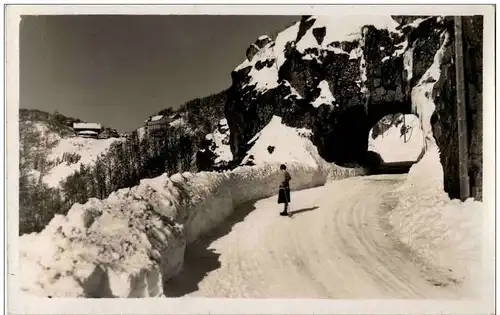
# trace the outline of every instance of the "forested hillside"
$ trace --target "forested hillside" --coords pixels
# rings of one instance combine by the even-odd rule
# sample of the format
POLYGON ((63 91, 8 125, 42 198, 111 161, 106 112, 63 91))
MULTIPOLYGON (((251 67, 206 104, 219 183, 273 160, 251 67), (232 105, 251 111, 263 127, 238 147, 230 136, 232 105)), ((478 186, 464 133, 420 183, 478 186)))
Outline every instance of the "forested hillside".
POLYGON ((57 185, 48 185, 43 179, 45 173, 56 163, 76 164, 80 159, 79 154, 70 151, 63 154, 61 159, 54 162, 46 159, 61 140, 73 135, 71 124, 82 120, 63 116, 59 113, 51 114, 35 110, 20 109, 20 130, 21 136, 20 159, 20 234, 40 231, 57 214, 66 214, 73 203, 84 203, 91 198, 104 198, 116 190, 137 185, 141 179, 156 177, 164 173, 172 174, 185 171, 212 170, 217 156, 199 151, 211 144, 205 137, 214 130, 223 115, 226 93, 224 92, 192 100, 182 105, 177 111, 169 107, 158 112, 159 115, 169 115, 181 122, 174 124, 154 135, 146 134, 142 137, 136 129, 119 141, 115 141, 91 163, 87 164, 80 163, 80 167, 66 177, 57 185))

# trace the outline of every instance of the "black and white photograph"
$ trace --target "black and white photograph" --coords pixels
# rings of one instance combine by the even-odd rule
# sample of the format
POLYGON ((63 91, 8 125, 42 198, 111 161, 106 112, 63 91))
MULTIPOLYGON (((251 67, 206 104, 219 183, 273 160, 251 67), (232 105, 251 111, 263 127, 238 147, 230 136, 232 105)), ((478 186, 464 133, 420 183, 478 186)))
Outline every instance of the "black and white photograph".
MULTIPOLYGON (((444 14, 447 5, 422 8, 404 4, 393 10, 382 5, 349 10, 348 6, 327 5, 322 9, 259 6, 261 11, 228 6, 220 12, 197 4, 182 12, 168 5, 135 14, 133 7, 126 11, 84 10, 50 12, 51 5, 11 10, 13 58, 7 65, 7 90, 16 96, 7 100, 7 209, 10 249, 9 280, 17 290, 9 292, 19 312, 38 309, 22 301, 104 301, 178 301, 190 305, 201 299, 261 301, 280 300, 283 305, 300 301, 389 301, 483 301, 479 314, 494 313, 494 162, 495 120, 493 39, 494 5, 474 5, 444 14)), ((306 307, 286 312, 309 312, 306 307)))

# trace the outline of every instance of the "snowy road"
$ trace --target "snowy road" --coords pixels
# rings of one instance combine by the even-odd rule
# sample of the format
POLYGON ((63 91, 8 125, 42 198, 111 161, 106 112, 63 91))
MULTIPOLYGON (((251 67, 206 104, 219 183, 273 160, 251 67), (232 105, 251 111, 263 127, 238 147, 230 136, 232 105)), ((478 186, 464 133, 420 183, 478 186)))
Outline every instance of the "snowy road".
POLYGON ((227 222, 208 237, 190 246, 187 251, 184 269, 180 274, 166 284, 164 289, 167 296, 179 296, 277 298, 450 298, 460 297, 460 288, 438 272, 423 262, 406 247, 397 241, 384 215, 395 206, 396 200, 391 194, 392 190, 402 183, 406 175, 379 175, 338 181, 322 187, 292 193, 292 218, 278 216, 281 206, 276 204, 276 197, 260 200, 236 209, 234 214, 227 222))

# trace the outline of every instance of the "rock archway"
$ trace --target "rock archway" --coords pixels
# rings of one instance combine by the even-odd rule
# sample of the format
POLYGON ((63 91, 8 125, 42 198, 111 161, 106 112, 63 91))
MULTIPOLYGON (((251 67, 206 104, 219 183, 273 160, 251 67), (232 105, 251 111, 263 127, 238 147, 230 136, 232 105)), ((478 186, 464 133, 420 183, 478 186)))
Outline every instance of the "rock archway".
MULTIPOLYGON (((236 163, 245 156, 248 141, 270 121, 273 115, 281 116, 285 124, 292 127, 312 129, 312 139, 324 159, 344 166, 365 164, 370 158, 368 151, 368 138, 370 130, 380 119, 389 114, 416 114, 420 119, 426 145, 435 144, 439 147, 441 161, 444 171, 444 188, 453 199, 459 196, 458 152, 456 118, 456 96, 454 16, 433 16, 429 17, 391 17, 401 24, 395 29, 390 30, 370 25, 362 26, 362 38, 335 40, 333 36, 338 28, 333 21, 325 17, 306 17, 279 34, 277 38, 254 43, 250 56, 232 72, 232 83, 225 106, 225 113, 231 133, 230 145, 236 163)), ((472 196, 482 199, 482 46, 483 16, 462 17, 464 68, 469 146, 469 175, 472 196)))

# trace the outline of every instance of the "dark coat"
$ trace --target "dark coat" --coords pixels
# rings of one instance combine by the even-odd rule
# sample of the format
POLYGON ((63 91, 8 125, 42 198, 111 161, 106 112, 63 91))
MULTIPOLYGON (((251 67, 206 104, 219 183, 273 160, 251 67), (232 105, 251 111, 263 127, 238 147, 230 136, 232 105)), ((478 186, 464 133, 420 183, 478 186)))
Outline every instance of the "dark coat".
POLYGON ((280 185, 279 189, 278 200, 278 204, 286 203, 290 203, 291 202, 290 193, 290 188, 289 183, 291 179, 291 177, 289 173, 285 170, 283 176, 283 180, 280 185))

